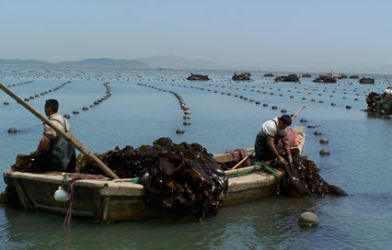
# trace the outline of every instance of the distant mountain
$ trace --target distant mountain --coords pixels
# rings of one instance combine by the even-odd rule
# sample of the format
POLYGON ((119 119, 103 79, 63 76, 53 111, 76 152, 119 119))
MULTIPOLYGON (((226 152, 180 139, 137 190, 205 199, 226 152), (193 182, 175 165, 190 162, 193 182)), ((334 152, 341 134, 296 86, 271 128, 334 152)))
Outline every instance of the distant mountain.
POLYGON ((93 59, 88 59, 77 61, 71 61, 56 63, 58 65, 77 67, 78 66, 84 66, 91 67, 89 66, 100 67, 117 67, 138 68, 138 69, 145 68, 150 68, 150 66, 149 65, 139 61, 140 60, 115 59, 103 58, 95 58, 93 59))
POLYGON ((5 59, 0 59, 0 65, 48 65, 52 66, 75 67, 123 67, 140 69, 145 68, 150 68, 150 66, 144 63, 137 60, 118 59, 100 58, 95 58, 93 59, 87 59, 76 61, 68 61, 56 63, 52 63, 35 60, 27 60, 5 59))
POLYGON ((141 58, 137 60, 148 65, 152 68, 156 68, 179 69, 206 69, 204 70, 211 69, 227 69, 227 67, 213 62, 208 60, 192 59, 187 59, 179 57, 173 56, 154 56, 156 57, 141 58))
POLYGON ((24 60, 4 59, 0 59, 0 64, 5 65, 49 65, 53 66, 74 67, 122 67, 139 69, 154 68, 179 69, 190 70, 205 69, 203 70, 214 69, 228 69, 224 66, 207 60, 188 59, 172 56, 155 56, 157 57, 152 57, 136 59, 121 59, 99 58, 93 58, 75 61, 67 61, 56 63, 51 63, 35 60, 24 60))
POLYGON ((42 61, 36 60, 28 60, 10 59, 0 59, 0 64, 5 65, 36 65, 47 64, 47 63, 42 61))

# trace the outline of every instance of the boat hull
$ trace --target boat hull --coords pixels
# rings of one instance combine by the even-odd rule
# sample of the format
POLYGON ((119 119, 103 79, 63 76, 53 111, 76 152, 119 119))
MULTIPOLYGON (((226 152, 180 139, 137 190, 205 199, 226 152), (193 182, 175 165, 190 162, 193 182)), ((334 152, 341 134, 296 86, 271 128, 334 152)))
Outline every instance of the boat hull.
MULTIPOLYGON (((133 183, 129 181, 120 182, 112 180, 99 180, 81 179, 76 182, 74 186, 73 199, 73 207, 72 214, 75 216, 92 218, 100 222, 139 220, 162 216, 165 212, 154 207, 146 206, 144 202, 144 190, 142 185, 133 183)), ((14 192, 18 198, 18 202, 24 209, 36 211, 37 210, 62 214, 66 214, 70 202, 62 202, 56 201, 53 197, 54 193, 62 183, 62 177, 61 173, 44 173, 38 174, 10 171, 3 174, 8 187, 8 192, 14 192)), ((224 206, 229 206, 263 198, 275 194, 277 188, 278 178, 266 173, 260 171, 256 171, 244 175, 240 172, 235 176, 229 178, 229 187, 224 199, 224 206)), ((247 170, 252 171, 253 166, 239 170, 243 171, 247 170)), ((277 170, 278 176, 283 176, 283 172, 277 170)))

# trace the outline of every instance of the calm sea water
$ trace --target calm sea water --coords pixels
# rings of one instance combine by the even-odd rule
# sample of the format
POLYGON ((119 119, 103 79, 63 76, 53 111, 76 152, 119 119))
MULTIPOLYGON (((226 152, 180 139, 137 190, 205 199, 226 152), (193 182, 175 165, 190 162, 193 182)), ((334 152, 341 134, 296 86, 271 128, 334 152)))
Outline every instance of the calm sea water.
MULTIPOLYGON (((29 101, 32 105, 42 112, 45 98, 57 98, 60 102, 60 113, 70 113, 73 133, 88 147, 95 152, 104 152, 117 146, 150 144, 159 137, 170 137, 176 143, 184 141, 200 143, 212 153, 253 146, 254 139, 263 121, 280 115, 283 108, 292 113, 306 105, 301 117, 316 125, 316 129, 308 129, 304 154, 319 164, 321 176, 332 184, 338 185, 350 194, 346 197, 307 198, 301 199, 274 197, 242 205, 221 209, 216 217, 197 222, 187 218, 176 220, 164 218, 145 221, 108 224, 96 224, 90 221, 74 218, 70 230, 62 229, 63 216, 36 212, 27 212, 0 206, 0 248, 5 249, 229 249, 384 249, 392 247, 392 191, 390 153, 392 146, 391 134, 392 119, 369 118, 361 109, 366 108, 365 97, 369 91, 381 92, 390 82, 386 77, 377 76, 376 85, 361 85, 355 80, 340 80, 338 84, 315 84, 309 79, 302 79, 301 84, 283 83, 273 83, 273 78, 264 78, 262 72, 253 72, 253 82, 237 83, 230 81, 232 73, 223 71, 207 72, 212 80, 207 82, 189 82, 183 79, 190 73, 185 71, 154 70, 144 71, 17 68, 0 67, 0 81, 8 85, 34 80, 28 84, 12 87, 13 91, 24 98, 53 88, 70 79, 70 84, 45 96, 29 101), (183 127, 182 112, 177 100, 172 94, 137 85, 141 83, 176 92, 184 98, 192 113, 191 126, 183 127), (298 227, 297 218, 303 211, 313 211, 319 216, 320 225, 317 229, 305 230, 298 227), (81 107, 90 105, 96 99, 104 95, 105 89, 102 84, 109 81, 113 95, 103 103, 88 111, 81 111, 81 107), (313 135, 313 130, 318 130, 331 142, 325 146, 319 143, 320 136, 313 135), (266 107, 234 97, 239 95, 270 105, 266 107), (319 150, 326 147, 332 154, 326 157, 319 156, 319 150), (179 136, 174 132, 178 128, 185 128, 185 134, 179 136), (80 115, 72 115, 72 110, 80 110, 80 115), (271 109, 272 104, 278 106, 276 110, 271 109), (351 105, 352 109, 347 110, 345 105, 351 105)), ((15 160, 17 154, 27 154, 35 150, 42 131, 42 123, 4 94, 0 92, 0 169, 5 172, 15 160), (22 130, 13 136, 7 133, 10 126, 22 130), (5 100, 10 102, 9 106, 2 105, 5 100)), ((0 181, 0 189, 5 190, 5 183, 0 181)))

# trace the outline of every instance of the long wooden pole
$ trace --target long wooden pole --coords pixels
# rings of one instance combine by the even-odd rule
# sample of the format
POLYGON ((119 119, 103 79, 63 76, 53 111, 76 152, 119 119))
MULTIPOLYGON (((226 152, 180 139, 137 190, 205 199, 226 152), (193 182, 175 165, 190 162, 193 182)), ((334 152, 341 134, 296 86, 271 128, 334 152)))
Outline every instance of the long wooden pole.
POLYGON ((109 176, 114 179, 119 179, 119 177, 104 163, 92 152, 81 143, 78 140, 71 132, 67 133, 55 126, 52 122, 26 102, 14 93, 2 83, 0 83, 0 88, 7 94, 15 100, 39 119, 56 131, 56 132, 69 141, 81 152, 89 157, 98 164, 99 168, 103 171, 109 176))
POLYGON ((305 108, 305 106, 304 106, 296 112, 291 116, 292 120, 294 120, 305 108))

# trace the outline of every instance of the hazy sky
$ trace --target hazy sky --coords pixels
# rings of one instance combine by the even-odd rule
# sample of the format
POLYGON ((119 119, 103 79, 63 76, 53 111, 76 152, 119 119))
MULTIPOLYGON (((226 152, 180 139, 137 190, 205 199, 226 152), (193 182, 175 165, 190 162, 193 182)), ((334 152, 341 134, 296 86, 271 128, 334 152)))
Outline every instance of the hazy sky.
POLYGON ((53 62, 102 57, 132 59, 162 55, 172 55, 192 59, 206 59, 229 66, 253 66, 263 69, 356 70, 360 72, 392 72, 392 1, 362 0, 272 0, 268 1, 256 0, 252 1, 208 0, 144 0, 136 1, 114 0, 25 0, 1 0, 0 5, 0 58, 19 59, 36 59, 53 62))

